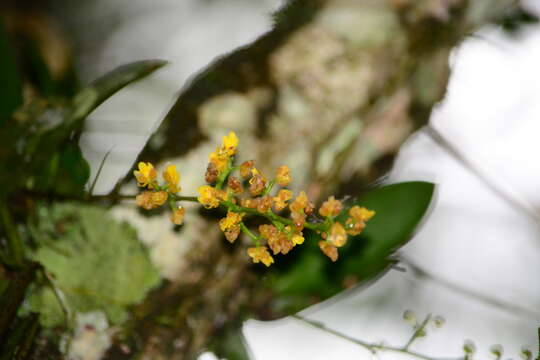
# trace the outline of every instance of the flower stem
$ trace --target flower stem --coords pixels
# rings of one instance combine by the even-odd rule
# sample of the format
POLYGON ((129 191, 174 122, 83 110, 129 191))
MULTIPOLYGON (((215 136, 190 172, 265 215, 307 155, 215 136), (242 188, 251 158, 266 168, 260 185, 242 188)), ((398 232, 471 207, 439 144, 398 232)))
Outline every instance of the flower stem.
POLYGON ((248 228, 243 222, 240 222, 239 224, 242 231, 250 237, 257 246, 260 246, 259 237, 254 234, 248 228))
POLYGON ((185 196, 171 195, 174 196, 175 201, 185 201, 194 202, 198 202, 198 198, 195 196, 185 196))
POLYGON ((275 180, 271 180, 264 190, 262 194, 264 196, 268 194, 272 189, 275 183, 275 180))

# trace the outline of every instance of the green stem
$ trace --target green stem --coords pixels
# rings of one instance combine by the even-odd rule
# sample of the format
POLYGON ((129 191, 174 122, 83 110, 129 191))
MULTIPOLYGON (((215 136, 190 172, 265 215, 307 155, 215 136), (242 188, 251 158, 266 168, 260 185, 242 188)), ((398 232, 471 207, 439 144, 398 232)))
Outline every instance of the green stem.
POLYGON ((221 189, 224 183, 228 176, 235 168, 231 166, 233 161, 233 158, 231 157, 228 162, 225 171, 221 174, 219 176, 216 183, 215 188, 219 190, 221 189))
POLYGON ((54 279, 47 271, 43 269, 42 272, 55 296, 63 312, 66 319, 66 328, 71 329, 73 328, 75 323, 75 319, 74 315, 69 306, 65 297, 65 296, 56 284, 54 279))
POLYGON ((232 211, 240 213, 243 212, 249 214, 261 216, 266 218, 272 221, 277 221, 288 225, 292 224, 292 220, 282 217, 270 211, 265 213, 262 213, 254 209, 234 204, 230 201, 226 201, 222 203, 232 211))
POLYGON ((266 187, 262 194, 264 196, 268 194, 272 189, 275 183, 275 180, 271 180, 267 186, 266 187))
POLYGON ((306 222, 304 226, 306 228, 317 231, 324 231, 328 230, 328 224, 325 220, 325 222, 319 223, 312 223, 306 222))
POLYGON ((323 324, 318 322, 307 319, 297 314, 291 316, 292 317, 303 322, 304 323, 340 338, 346 340, 350 342, 358 345, 366 349, 375 354, 378 351, 385 351, 397 353, 406 354, 422 360, 463 360, 464 358, 441 359, 437 358, 433 358, 423 354, 405 349, 406 348, 401 348, 370 343, 354 338, 342 333, 332 329, 328 328, 323 324))
POLYGON ((260 246, 259 237, 252 233, 243 222, 240 222, 239 224, 241 228, 241 230, 251 238, 257 246, 260 246))
POLYGON ((175 201, 185 201, 194 202, 198 202, 198 198, 195 196, 185 196, 171 195, 173 196, 175 201))
POLYGON ((431 318, 431 314, 428 314, 424 320, 421 324, 415 331, 409 340, 403 348, 403 350, 408 350, 408 349, 412 344, 415 340, 424 335, 421 335, 424 331, 431 318))

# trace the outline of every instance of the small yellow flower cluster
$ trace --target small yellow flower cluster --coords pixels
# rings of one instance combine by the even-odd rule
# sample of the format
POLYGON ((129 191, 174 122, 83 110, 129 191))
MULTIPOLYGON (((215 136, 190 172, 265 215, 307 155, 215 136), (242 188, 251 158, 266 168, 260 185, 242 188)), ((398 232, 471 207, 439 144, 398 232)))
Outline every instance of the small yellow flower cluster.
POLYGON ((339 222, 335 221, 335 217, 339 215, 343 208, 343 204, 332 196, 321 205, 319 210, 319 214, 324 217, 330 225, 327 231, 320 232, 321 236, 324 240, 318 243, 320 250, 334 262, 338 259, 338 248, 345 245, 349 235, 359 235, 365 227, 365 222, 374 216, 375 212, 356 205, 350 208, 348 213, 350 217, 346 221, 345 226, 339 222))
POLYGON ((209 162, 206 175, 206 181, 210 183, 217 181, 218 178, 225 170, 230 164, 231 158, 235 155, 238 144, 238 138, 234 132, 230 132, 228 135, 223 137, 222 145, 209 155, 209 162))
MULTIPOLYGON (((227 210, 226 216, 219 221, 219 226, 228 241, 233 243, 242 232, 251 238, 255 246, 247 249, 247 253, 255 263, 262 263, 268 267, 274 262, 273 255, 289 253, 296 245, 300 245, 305 241, 303 231, 309 229, 318 233, 324 239, 318 243, 321 251, 333 261, 338 259, 338 248, 346 244, 348 235, 359 235, 369 219, 374 216, 375 212, 355 205, 347 211, 349 216, 343 224, 336 219, 343 212, 343 204, 332 196, 322 204, 318 211, 319 219, 314 214, 314 206, 304 191, 300 191, 295 197, 292 191, 286 188, 292 180, 290 168, 285 165, 278 167, 273 178, 269 180, 256 168, 253 160, 246 161, 237 167, 233 164, 238 145, 238 138, 233 131, 222 138, 222 143, 210 156, 205 178, 207 184, 199 187, 197 201, 209 210, 221 206, 227 210), (252 215, 266 219, 267 223, 258 226, 258 234, 253 232, 243 223, 245 215, 252 215), (289 213, 288 218, 280 215, 281 211, 289 213), (272 196, 275 184, 280 187, 272 196), (239 177, 233 175, 233 171, 238 171, 239 177)), ((137 196, 137 203, 145 209, 150 209, 160 206, 169 200, 173 213, 171 217, 172 221, 178 224, 183 221, 184 209, 175 205, 177 200, 194 200, 194 198, 177 196, 179 177, 175 167, 171 165, 162 173, 166 184, 161 186, 156 181, 157 174, 152 165, 148 163, 139 163, 139 170, 134 172, 139 186, 150 189, 137 196)))
POLYGON ((180 179, 180 175, 177 171, 175 165, 168 165, 162 174, 164 180, 164 184, 159 184, 157 180, 157 171, 151 163, 139 162, 138 169, 134 171, 134 175, 137 181, 139 187, 149 189, 136 196, 136 201, 137 205, 147 210, 154 209, 161 206, 169 201, 172 212, 170 218, 173 223, 179 225, 183 223, 185 212, 184 208, 175 204, 178 199, 177 194, 181 189, 179 185, 180 179))

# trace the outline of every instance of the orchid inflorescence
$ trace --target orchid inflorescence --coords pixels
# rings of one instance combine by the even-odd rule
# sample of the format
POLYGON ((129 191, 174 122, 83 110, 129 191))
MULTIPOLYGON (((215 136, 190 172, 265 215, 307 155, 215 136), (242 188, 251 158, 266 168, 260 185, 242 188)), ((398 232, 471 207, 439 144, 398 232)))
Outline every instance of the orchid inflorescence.
POLYGON ((322 239, 318 243, 320 250, 334 262, 338 257, 338 248, 345 245, 349 235, 357 235, 362 232, 368 220, 374 216, 375 212, 356 205, 347 210, 348 217, 343 224, 335 218, 343 211, 343 203, 331 196, 318 209, 319 218, 314 213, 314 204, 309 200, 305 191, 300 191, 295 197, 292 191, 286 188, 292 180, 290 168, 284 165, 277 168, 274 178, 269 181, 256 167, 253 160, 246 161, 237 167, 233 164, 238 145, 238 138, 234 132, 230 132, 223 140, 221 145, 210 155, 205 177, 206 185, 199 186, 198 197, 178 196, 180 176, 175 165, 168 165, 162 173, 164 182, 160 184, 157 179, 157 172, 151 163, 140 162, 134 174, 139 186, 148 189, 136 197, 136 204, 147 210, 159 207, 168 202, 172 212, 170 218, 174 224, 181 225, 184 219, 185 209, 177 203, 181 201, 197 201, 207 209, 222 207, 227 211, 226 216, 219 221, 219 226, 228 241, 233 243, 241 233, 247 234, 255 246, 247 248, 247 253, 255 263, 261 262, 269 267, 274 261, 268 247, 274 254, 286 254, 294 247, 304 242, 304 229, 309 229, 318 233, 322 239), (258 234, 248 228, 244 222, 244 218, 249 215, 261 217, 269 222, 258 226, 258 234), (282 212, 289 212, 289 217, 281 216, 282 212), (238 171, 238 177, 232 174, 238 171))

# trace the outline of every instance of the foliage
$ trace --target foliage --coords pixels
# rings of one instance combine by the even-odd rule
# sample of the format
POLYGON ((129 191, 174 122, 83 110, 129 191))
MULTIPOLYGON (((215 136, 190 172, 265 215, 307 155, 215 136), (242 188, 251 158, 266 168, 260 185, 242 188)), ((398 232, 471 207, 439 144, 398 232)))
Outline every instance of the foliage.
MULTIPOLYGON (((305 306, 307 301, 314 296, 323 299, 333 295, 345 287, 357 282, 364 283, 372 279, 390 266, 393 262, 390 257, 399 248, 410 240, 415 230, 425 216, 431 203, 434 191, 434 184, 426 182, 406 182, 386 186, 373 190, 357 200, 352 204, 360 204, 376 211, 377 215, 371 221, 361 235, 353 237, 344 248, 343 255, 340 261, 334 264, 330 264, 316 254, 317 249, 314 245, 291 261, 274 275, 272 285, 277 292, 286 298, 294 310, 305 306)), ((347 216, 346 209, 337 218, 341 220, 347 216)), ((312 238, 318 236, 312 232, 307 242, 313 244, 312 238)))
MULTIPOLYGON (((84 312, 95 310, 103 310, 108 316, 111 323, 118 324, 126 319, 126 308, 141 301, 150 290, 158 285, 160 281, 159 274, 150 261, 145 249, 138 241, 135 230, 127 224, 114 221, 105 209, 98 207, 65 202, 51 207, 42 206, 37 210, 38 216, 34 230, 34 237, 38 242, 36 250, 32 252, 31 258, 43 265, 45 271, 51 276, 54 287, 65 296, 65 301, 69 311, 84 312)), ((61 325, 66 321, 62 307, 48 283, 35 287, 28 299, 29 311, 40 313, 42 325, 49 327, 61 325)))

